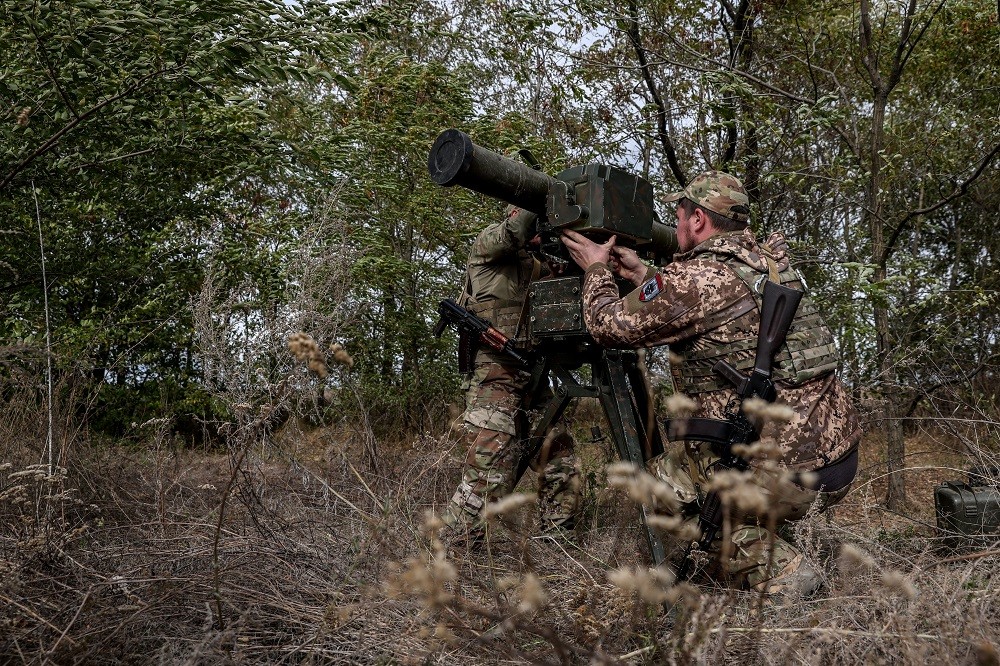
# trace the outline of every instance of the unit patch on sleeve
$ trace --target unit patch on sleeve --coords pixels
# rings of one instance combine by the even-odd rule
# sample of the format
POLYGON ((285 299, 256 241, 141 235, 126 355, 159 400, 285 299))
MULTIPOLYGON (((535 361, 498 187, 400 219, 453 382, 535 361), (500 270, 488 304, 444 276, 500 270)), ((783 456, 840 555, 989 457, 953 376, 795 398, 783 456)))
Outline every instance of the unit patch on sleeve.
POLYGON ((660 273, 656 273, 653 277, 643 284, 640 288, 639 298, 640 302, 646 302, 650 301, 659 295, 663 289, 663 278, 660 273))

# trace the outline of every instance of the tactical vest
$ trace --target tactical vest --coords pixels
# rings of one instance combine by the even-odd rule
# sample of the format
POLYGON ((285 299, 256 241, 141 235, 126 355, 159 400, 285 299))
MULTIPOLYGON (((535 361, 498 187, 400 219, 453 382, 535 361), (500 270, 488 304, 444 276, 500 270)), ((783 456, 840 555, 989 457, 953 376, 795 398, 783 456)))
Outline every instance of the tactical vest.
POLYGON ((491 322, 497 329, 523 346, 528 342, 526 319, 528 285, 537 279, 541 273, 541 262, 531 257, 525 257, 522 261, 522 267, 516 271, 520 282, 518 286, 523 295, 517 299, 491 298, 482 302, 473 302, 471 296, 472 285, 468 273, 459 303, 478 316, 491 322))
POLYGON ((524 307, 524 301, 507 301, 495 299, 482 303, 470 303, 465 306, 469 311, 489 321, 500 331, 510 338, 521 339, 525 338, 525 332, 526 326, 521 326, 522 314, 524 307))
MULTIPOLYGON (((735 272, 746 285, 752 297, 745 298, 708 318, 708 328, 704 334, 671 346, 670 350, 677 358, 671 358, 671 370, 677 390, 692 394, 732 389, 732 385, 712 370, 718 360, 725 359, 743 374, 749 374, 754 365, 758 337, 750 332, 750 312, 760 312, 764 285, 769 277, 730 255, 715 255, 716 259, 735 272), (712 332, 720 333, 720 326, 729 328, 731 340, 725 343, 717 343, 708 339, 712 332)), ((839 357, 832 334, 809 295, 804 295, 789 331, 785 344, 775 357, 772 370, 774 381, 789 386, 796 386, 836 370, 839 357)), ((781 284, 805 292, 803 281, 797 272, 791 267, 777 274, 781 284)))

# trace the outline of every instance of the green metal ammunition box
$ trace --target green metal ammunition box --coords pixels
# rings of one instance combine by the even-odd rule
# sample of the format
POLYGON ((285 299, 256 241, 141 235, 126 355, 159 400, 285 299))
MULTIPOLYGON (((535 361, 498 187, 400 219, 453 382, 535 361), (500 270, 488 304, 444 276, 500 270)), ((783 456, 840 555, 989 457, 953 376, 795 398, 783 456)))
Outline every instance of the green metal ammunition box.
POLYGON ((541 280, 532 284, 529 291, 529 332, 532 338, 550 338, 585 334, 585 329, 582 312, 582 275, 541 280))
POLYGON ((934 493, 937 525, 944 545, 950 548, 956 548, 965 545, 980 546, 1000 540, 1000 489, 994 486, 974 485, 960 481, 949 481, 937 486, 934 493))

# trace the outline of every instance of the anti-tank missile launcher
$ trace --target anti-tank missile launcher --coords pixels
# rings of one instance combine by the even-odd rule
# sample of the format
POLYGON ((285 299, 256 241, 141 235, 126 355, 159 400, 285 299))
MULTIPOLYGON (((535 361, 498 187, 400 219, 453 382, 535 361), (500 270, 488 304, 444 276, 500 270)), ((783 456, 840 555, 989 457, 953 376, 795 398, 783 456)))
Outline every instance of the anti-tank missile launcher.
POLYGON ((571 167, 553 177, 518 161, 503 156, 475 144, 468 135, 456 129, 448 129, 438 136, 428 157, 428 168, 433 182, 446 187, 458 185, 537 214, 544 250, 566 258, 558 249, 558 232, 563 229, 578 231, 599 240, 615 234, 618 244, 632 247, 645 256, 660 262, 669 261, 677 248, 675 229, 656 220, 653 205, 653 188, 645 179, 612 166, 593 164, 571 167))

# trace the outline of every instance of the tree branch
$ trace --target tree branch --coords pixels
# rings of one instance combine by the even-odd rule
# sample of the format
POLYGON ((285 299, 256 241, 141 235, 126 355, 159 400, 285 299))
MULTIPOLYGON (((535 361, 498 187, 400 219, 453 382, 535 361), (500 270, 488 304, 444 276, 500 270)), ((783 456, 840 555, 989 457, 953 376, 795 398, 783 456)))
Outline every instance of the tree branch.
POLYGON ((974 172, 964 181, 955 187, 951 193, 929 206, 909 212, 902 218, 893 231, 884 249, 879 261, 884 264, 894 249, 896 243, 910 221, 918 217, 932 212, 946 205, 957 198, 965 195, 970 187, 983 173, 1000 152, 1000 141, 988 154, 982 159, 974 172))
POLYGON ((133 93, 153 78, 169 71, 178 69, 180 65, 154 71, 140 78, 127 88, 121 92, 100 102, 82 114, 71 120, 34 151, 13 168, 0 182, 0 190, 6 188, 18 174, 37 158, 50 150, 67 134, 84 121, 95 115, 103 108, 133 93))
POLYGON ((872 30, 870 16, 870 6, 868 0, 861 0, 860 5, 860 29, 859 38, 862 51, 862 63, 869 75, 869 79, 873 89, 881 90, 881 78, 878 69, 878 59, 872 48, 872 30))
POLYGON ((917 7, 917 0, 910 0, 900 28, 900 34, 895 53, 893 57, 893 63, 886 88, 887 92, 892 90, 897 84, 901 77, 904 64, 903 52, 912 33, 912 23, 917 7))
MULTIPOLYGON (((728 0, 720 0, 723 9, 732 22, 732 31, 731 35, 720 15, 720 21, 727 34, 727 40, 730 52, 728 65, 732 69, 738 65, 742 69, 746 69, 752 57, 752 20, 748 20, 747 14, 750 8, 750 0, 741 0, 739 6, 734 8, 728 0)), ((732 112, 726 131, 726 147, 721 160, 723 169, 735 159, 737 150, 738 134, 736 123, 736 116, 737 106, 734 95, 730 95, 726 101, 732 112)))
POLYGON ((644 47, 642 46, 638 20, 638 8, 635 0, 629 0, 629 25, 627 34, 635 51, 643 79, 656 107, 657 131, 657 136, 664 150, 672 174, 681 187, 687 186, 687 180, 679 164, 674 146, 667 129, 667 109, 652 78, 644 47))
POLYGON ((60 97, 74 116, 79 119, 79 113, 56 78, 53 68, 44 50, 42 41, 36 30, 33 22, 29 22, 29 29, 34 37, 36 42, 37 52, 44 66, 45 71, 60 97))
POLYGON ((96 166, 107 164, 114 162, 155 152, 157 148, 149 148, 136 151, 126 154, 120 155, 103 160, 79 164, 68 168, 71 171, 81 171, 96 166))
MULTIPOLYGON (((820 68, 814 67, 813 60, 813 56, 816 50, 814 38, 809 45, 809 47, 805 49, 806 55, 805 59, 799 58, 795 58, 806 65, 809 78, 813 88, 813 94, 814 98, 819 98, 819 84, 815 75, 815 71, 820 68)), ((795 24, 796 30, 805 46, 807 40, 798 17, 795 17, 795 24)))
POLYGON ((931 24, 938 13, 940 12, 944 5, 944 0, 942 0, 940 4, 935 8, 931 15, 917 34, 916 38, 911 41, 906 53, 901 60, 900 69, 900 73, 904 69, 914 50, 917 45, 921 40, 924 34, 931 24))
POLYGON ((970 380, 986 368, 981 364, 976 368, 965 374, 941 381, 916 394, 911 400, 909 405, 903 413, 903 418, 910 417, 922 401, 941 388, 964 382, 970 380))
MULTIPOLYGON (((851 108, 850 101, 847 96, 846 89, 840 82, 836 74, 832 71, 819 66, 812 62, 810 57, 805 60, 791 54, 792 59, 797 60, 806 66, 810 74, 810 78, 813 82, 814 94, 817 100, 819 96, 818 84, 815 80, 814 72, 820 72, 830 77, 833 81, 833 87, 838 93, 845 109, 851 108)), ((848 136, 846 132, 837 127, 833 128, 841 137, 856 159, 860 159, 860 153, 858 147, 860 139, 855 112, 850 114, 851 129, 854 134, 854 138, 848 136)))

